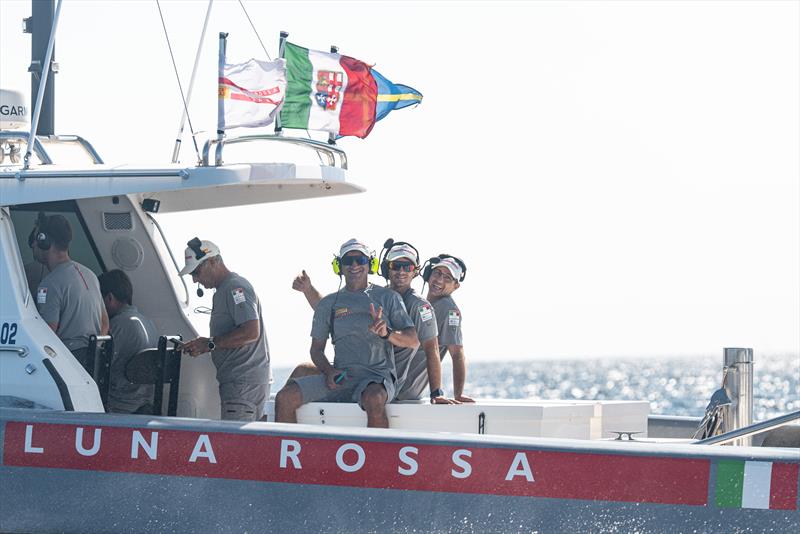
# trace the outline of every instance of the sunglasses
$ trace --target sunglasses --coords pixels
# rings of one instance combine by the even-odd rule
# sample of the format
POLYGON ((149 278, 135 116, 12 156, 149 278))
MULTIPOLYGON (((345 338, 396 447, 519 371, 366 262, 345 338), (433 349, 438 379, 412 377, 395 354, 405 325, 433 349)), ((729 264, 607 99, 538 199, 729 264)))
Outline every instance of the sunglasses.
POLYGON ((342 257, 340 261, 343 266, 349 266, 354 264, 359 265, 365 265, 369 262, 369 258, 363 255, 358 255, 354 256, 346 256, 342 257))
POLYGON ((390 261, 388 264, 390 270, 405 272, 413 272, 417 266, 413 262, 405 261, 390 261))

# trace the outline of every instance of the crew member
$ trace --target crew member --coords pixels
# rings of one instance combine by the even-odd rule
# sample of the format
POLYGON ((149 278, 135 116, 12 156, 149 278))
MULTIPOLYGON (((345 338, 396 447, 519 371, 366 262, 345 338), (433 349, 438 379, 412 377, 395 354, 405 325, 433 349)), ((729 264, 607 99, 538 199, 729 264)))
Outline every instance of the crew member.
POLYGON ((216 289, 213 299, 210 327, 210 337, 199 337, 183 345, 183 351, 191 356, 197 356, 210 352, 212 360, 217 370, 222 420, 256 421, 262 418, 265 402, 269 397, 270 361, 260 302, 251 284, 244 278, 228 269, 222 259, 219 249, 214 243, 196 238, 189 241, 185 254, 185 266, 179 274, 191 274, 193 281, 206 287, 216 289))
POLYGON ((110 384, 107 411, 118 413, 153 414, 154 387, 152 384, 134 384, 127 380, 125 373, 128 362, 138 353, 143 350, 156 347, 158 338, 154 324, 132 304, 133 289, 129 277, 122 270, 116 269, 102 274, 99 278, 100 289, 110 321, 110 328, 113 338, 114 354, 111 362, 110 375, 110 384))
POLYGON ((312 324, 310 358, 322 374, 291 379, 276 397, 276 421, 281 422, 296 422, 296 409, 305 403, 317 401, 330 402, 358 402, 367 415, 368 426, 389 428, 385 405, 394 397, 397 377, 394 363, 393 346, 415 348, 419 343, 415 329, 399 295, 391 290, 369 284, 368 275, 377 271, 377 259, 367 246, 354 238, 343 244, 333 263, 335 274, 344 275, 345 288, 321 299, 316 307, 312 324), (332 366, 324 354, 329 335, 334 345, 334 361, 332 366))
MULTIPOLYGON (((445 254, 441 254, 428 260, 422 274, 423 280, 429 284, 427 299, 433 305, 438 327, 438 349, 441 360, 450 352, 453 368, 454 399, 460 402, 475 402, 463 393, 466 380, 466 363, 461 326, 462 318, 461 312, 452 297, 452 293, 459 288, 466 275, 466 265, 461 259, 445 254)), ((422 378, 427 372, 426 364, 427 358, 420 358, 421 349, 409 368, 407 382, 411 391, 415 387, 424 387, 426 380, 422 378)))
POLYGON ((57 214, 48 216, 41 212, 29 237, 34 258, 49 269, 49 273, 39 283, 36 293, 36 303, 40 315, 90 375, 94 366, 93 355, 88 353, 89 337, 93 335, 105 335, 108 331, 108 317, 102 301, 98 279, 90 269, 70 258, 69 247, 73 237, 71 226, 65 217, 57 214))

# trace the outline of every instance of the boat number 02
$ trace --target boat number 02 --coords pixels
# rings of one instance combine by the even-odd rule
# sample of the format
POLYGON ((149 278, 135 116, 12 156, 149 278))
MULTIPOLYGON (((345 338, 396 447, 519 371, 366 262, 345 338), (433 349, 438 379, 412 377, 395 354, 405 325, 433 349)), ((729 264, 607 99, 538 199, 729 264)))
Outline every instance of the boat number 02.
POLYGON ((17 323, 3 323, 0 329, 0 345, 6 345, 4 344, 13 345, 17 343, 15 338, 17 333, 18 327, 17 323))

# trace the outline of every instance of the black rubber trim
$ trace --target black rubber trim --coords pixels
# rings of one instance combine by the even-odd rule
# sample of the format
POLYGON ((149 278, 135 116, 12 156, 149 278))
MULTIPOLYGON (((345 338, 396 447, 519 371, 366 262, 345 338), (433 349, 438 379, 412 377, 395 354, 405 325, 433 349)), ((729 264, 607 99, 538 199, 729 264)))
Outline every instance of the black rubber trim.
POLYGON ((74 411, 74 407, 66 384, 52 363, 49 359, 43 359, 42 362, 50 374, 56 384, 60 394, 65 411, 74 411))

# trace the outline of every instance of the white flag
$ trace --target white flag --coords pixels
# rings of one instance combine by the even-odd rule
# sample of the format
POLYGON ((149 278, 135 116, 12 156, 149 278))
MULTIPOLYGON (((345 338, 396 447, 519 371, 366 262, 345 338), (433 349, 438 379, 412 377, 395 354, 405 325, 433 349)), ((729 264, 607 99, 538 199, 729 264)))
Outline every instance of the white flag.
POLYGON ((224 68, 219 77, 219 88, 218 95, 220 102, 218 109, 218 129, 222 130, 240 127, 259 127, 271 124, 283 103, 286 91, 285 60, 265 61, 251 59, 247 62, 236 64, 224 63, 224 68))

